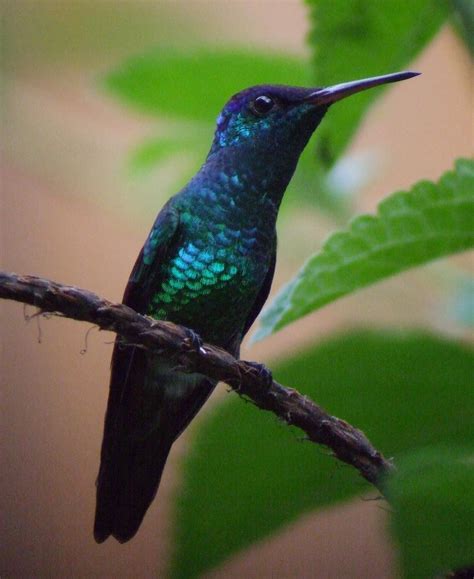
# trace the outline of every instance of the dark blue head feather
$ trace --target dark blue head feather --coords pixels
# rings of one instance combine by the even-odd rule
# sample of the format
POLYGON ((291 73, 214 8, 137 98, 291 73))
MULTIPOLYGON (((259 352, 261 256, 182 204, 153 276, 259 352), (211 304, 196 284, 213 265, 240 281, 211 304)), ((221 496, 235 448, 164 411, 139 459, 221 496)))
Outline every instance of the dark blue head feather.
POLYGON ((300 152, 326 111, 328 106, 318 107, 308 101, 308 97, 318 89, 311 88, 295 87, 279 85, 258 85, 244 90, 233 96, 224 107, 218 118, 214 141, 211 152, 215 153, 220 149, 230 146, 248 146, 259 149, 262 153, 269 150, 269 146, 281 148, 287 146, 292 148, 301 146, 300 152), (273 108, 264 114, 258 114, 255 109, 255 103, 262 97, 268 99, 273 103, 273 108))

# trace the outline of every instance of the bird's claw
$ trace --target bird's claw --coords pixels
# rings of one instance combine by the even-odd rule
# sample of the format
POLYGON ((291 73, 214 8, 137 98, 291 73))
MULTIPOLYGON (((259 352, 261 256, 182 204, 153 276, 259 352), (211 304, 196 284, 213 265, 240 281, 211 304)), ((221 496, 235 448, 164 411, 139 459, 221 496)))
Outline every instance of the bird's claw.
POLYGON ((186 342, 188 343, 192 350, 199 353, 202 350, 203 342, 199 335, 192 330, 188 328, 185 328, 186 336, 186 342))

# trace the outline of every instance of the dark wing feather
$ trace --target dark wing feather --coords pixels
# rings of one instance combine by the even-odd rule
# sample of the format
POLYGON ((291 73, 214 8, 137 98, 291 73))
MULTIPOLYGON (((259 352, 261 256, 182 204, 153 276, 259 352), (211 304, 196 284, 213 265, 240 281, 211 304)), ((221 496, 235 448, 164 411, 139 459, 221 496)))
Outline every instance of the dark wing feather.
POLYGON ((179 214, 172 204, 173 199, 170 199, 164 206, 157 217, 150 233, 136 261, 131 273, 124 294, 122 302, 140 313, 145 314, 154 290, 159 284, 159 279, 162 274, 161 265, 172 247, 179 239, 179 214))
POLYGON ((270 266, 260 290, 249 314, 245 323, 241 338, 243 338, 250 328, 260 312, 268 297, 271 287, 274 275, 276 260, 276 240, 273 248, 270 266))
MULTIPOLYGON (((143 508, 131 508, 130 504, 125 507, 120 500, 128 489, 130 495, 143 494, 139 502, 149 504, 153 498, 172 442, 166 435, 166 430, 139 442, 141 451, 137 453, 137 445, 132 443, 130 435, 136 425, 140 409, 133 410, 133 401, 141 398, 146 379, 147 363, 147 353, 139 348, 121 345, 117 340, 113 351, 110 387, 101 454, 101 463, 97 483, 97 501, 94 534, 97 541, 102 542, 112 533, 120 540, 127 540, 137 529, 144 514, 143 508), (136 487, 136 493, 131 487, 136 487)), ((147 240, 136 261, 124 294, 123 302, 140 313, 145 314, 154 289, 159 284, 161 272, 160 265, 179 237, 179 215, 169 201, 158 216, 147 240)))
POLYGON ((258 294, 247 317, 242 331, 235 335, 233 337, 225 347, 225 349, 235 357, 239 359, 240 351, 240 346, 243 339, 260 312, 268 297, 271 287, 275 270, 276 258, 276 238, 272 252, 270 265, 265 278, 258 294))

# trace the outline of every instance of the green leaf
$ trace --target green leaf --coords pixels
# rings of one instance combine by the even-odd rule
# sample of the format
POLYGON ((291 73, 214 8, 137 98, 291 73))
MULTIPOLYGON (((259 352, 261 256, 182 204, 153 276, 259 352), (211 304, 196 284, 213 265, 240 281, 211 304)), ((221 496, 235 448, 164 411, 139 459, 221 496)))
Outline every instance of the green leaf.
POLYGON ((459 32, 461 37, 464 41, 467 48, 473 56, 474 54, 474 2, 471 0, 451 0, 452 5, 454 8, 453 20, 456 27, 459 32))
MULTIPOLYGON (((312 28, 309 39, 314 52, 314 80, 318 87, 397 71, 406 67, 433 37, 449 14, 449 3, 438 0, 411 0, 407 3, 396 0, 386 0, 382 3, 363 0, 307 0, 311 13, 312 28)), ((318 130, 318 157, 327 166, 333 163, 342 152, 359 124, 364 113, 380 92, 375 90, 369 90, 351 98, 331 110, 324 122, 318 130)))
POLYGON ((183 149, 183 142, 175 139, 164 137, 156 137, 145 141, 138 146, 132 152, 129 159, 129 167, 132 173, 137 174, 148 170, 156 166, 169 157, 175 154, 179 151, 183 149))
POLYGON ((474 160, 458 160, 454 171, 444 174, 438 183, 423 181, 415 185, 410 192, 398 192, 386 198, 379 206, 377 216, 364 215, 356 218, 349 224, 348 229, 331 235, 319 253, 314 255, 291 282, 283 288, 263 314, 260 327, 254 339, 259 339, 338 298, 410 268, 453 253, 474 247, 474 230, 472 217, 474 213, 474 160))
POLYGON ((260 52, 253 50, 222 48, 196 48, 181 52, 162 47, 144 55, 132 58, 107 75, 104 80, 106 88, 129 105, 142 111, 160 116, 165 115, 203 121, 214 121, 220 111, 231 95, 250 85, 269 82, 302 85, 308 84, 309 66, 300 58, 260 52))
MULTIPOLYGON (((184 479, 176 501, 175 550, 172 565, 172 577, 190 579, 215 566, 231 555, 293 521, 304 512, 332 504, 368 490, 368 486, 353 470, 337 462, 321 448, 301 440, 301 432, 279 423, 273 415, 262 412, 230 394, 225 401, 205 415, 199 424, 184 466, 184 479)), ((443 441, 455 444, 474 443, 474 390, 471 383, 474 370, 474 353, 460 344, 421 333, 394 333, 361 331, 337 337, 315 346, 272 369, 276 379, 305 393, 332 413, 345 419, 363 430, 376 447, 390 457, 415 447, 443 441)))
POLYGON ((398 471, 388 482, 388 493, 394 509, 391 526, 400 548, 402 569, 405 577, 419 579, 445 575, 448 571, 474 565, 474 446, 448 446, 444 445, 426 448, 397 461, 398 471))
POLYGON ((212 131, 206 125, 200 133, 192 131, 186 131, 172 135, 163 135, 145 140, 134 149, 129 157, 128 164, 131 173, 136 175, 145 173, 167 160, 168 158, 178 154, 183 154, 191 156, 196 159, 195 167, 197 171, 205 156, 206 151, 203 147, 203 141, 209 143, 212 136, 212 131))

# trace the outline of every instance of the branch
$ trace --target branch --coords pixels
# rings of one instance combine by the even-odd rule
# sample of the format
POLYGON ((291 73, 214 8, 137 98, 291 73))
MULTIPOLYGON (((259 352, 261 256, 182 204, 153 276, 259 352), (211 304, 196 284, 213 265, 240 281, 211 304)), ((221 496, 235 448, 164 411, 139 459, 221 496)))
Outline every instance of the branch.
POLYGON ((310 441, 329 447, 338 459, 356 468, 363 477, 381 491, 382 478, 395 467, 374 448, 363 433, 346 422, 329 414, 315 403, 292 388, 288 388, 273 380, 270 386, 255 363, 237 360, 226 351, 208 344, 199 344, 194 335, 187 329, 169 322, 156 320, 137 313, 126 305, 110 302, 87 290, 60 284, 44 278, 0 272, 0 298, 18 301, 35 306, 42 312, 48 312, 81 321, 91 322, 102 329, 115 332, 128 344, 146 348, 160 356, 175 360, 180 371, 201 373, 213 379, 225 382, 240 394, 249 397, 260 409, 272 412, 285 422, 301 429, 310 441))

